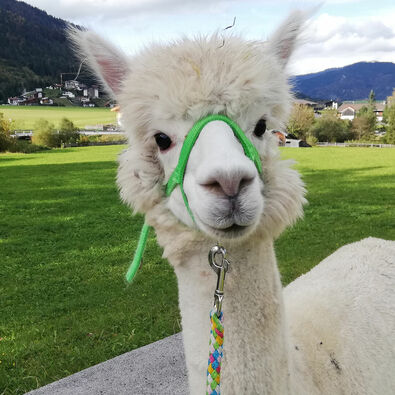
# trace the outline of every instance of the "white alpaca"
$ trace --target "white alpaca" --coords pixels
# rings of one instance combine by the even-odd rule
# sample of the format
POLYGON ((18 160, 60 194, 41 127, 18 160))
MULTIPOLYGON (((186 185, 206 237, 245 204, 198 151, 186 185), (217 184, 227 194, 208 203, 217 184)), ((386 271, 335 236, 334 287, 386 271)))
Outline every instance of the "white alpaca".
POLYGON ((250 42, 235 36, 228 36, 223 44, 220 36, 183 39, 172 44, 152 46, 130 60, 92 32, 72 32, 72 38, 96 75, 121 106, 124 127, 129 137, 129 148, 121 154, 118 179, 122 199, 138 212, 145 213, 147 223, 155 228, 158 241, 177 274, 186 359, 191 394, 201 394, 205 391, 209 330, 208 314, 212 306, 216 275, 208 266, 207 253, 217 240, 228 250, 232 271, 226 278, 224 305, 225 329, 224 361, 221 380, 222 394, 391 394, 395 393, 394 242, 369 238, 342 248, 283 290, 274 254, 273 241, 285 228, 301 216, 305 190, 298 174, 287 161, 281 161, 273 136, 263 131, 283 127, 289 112, 291 98, 284 67, 292 51, 303 20, 302 14, 295 12, 288 18, 268 42, 250 42), (204 128, 191 153, 183 184, 196 224, 189 216, 178 186, 168 199, 162 189, 176 165, 185 136, 197 120, 211 113, 223 113, 237 122, 259 151, 264 172, 260 175, 225 122, 211 122, 204 128))

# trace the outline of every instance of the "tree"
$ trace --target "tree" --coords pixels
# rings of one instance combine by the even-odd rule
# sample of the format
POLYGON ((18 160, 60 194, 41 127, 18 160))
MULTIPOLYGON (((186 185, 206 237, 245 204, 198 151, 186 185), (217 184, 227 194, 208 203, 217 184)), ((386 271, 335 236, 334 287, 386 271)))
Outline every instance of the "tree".
POLYGON ((375 102, 375 94, 373 90, 371 90, 369 96, 369 105, 373 107, 375 102))
POLYGON ((316 120, 314 124, 310 127, 309 133, 316 138, 321 142, 325 141, 332 142, 344 142, 344 141, 352 138, 352 133, 350 130, 350 126, 348 121, 341 120, 337 117, 336 110, 327 110, 322 112, 322 116, 316 120))
POLYGON ((54 125, 50 123, 44 119, 40 119, 35 125, 33 134, 32 141, 35 144, 53 148, 57 147, 61 147, 62 144, 74 143, 78 141, 79 137, 77 130, 72 121, 68 120, 67 118, 63 118, 60 123, 59 130, 56 130, 54 125))
POLYGON ((391 96, 388 96, 386 102, 387 100, 387 106, 390 107, 395 104, 395 89, 393 89, 393 92, 391 96))
POLYGON ((75 143, 79 140, 80 134, 76 131, 78 130, 73 123, 73 122, 66 118, 62 118, 62 119, 59 126, 59 135, 60 143, 64 143, 67 144, 71 143, 75 143))
POLYGON ((363 106, 358 112, 356 117, 352 120, 352 129, 355 135, 358 140, 365 139, 369 139, 373 137, 376 127, 377 119, 372 107, 363 106))
POLYGON ((385 109, 387 125, 386 126, 386 133, 384 137, 384 142, 388 144, 395 144, 395 102, 393 105, 385 109))
POLYGON ((0 152, 5 151, 9 148, 13 141, 13 139, 11 136, 11 122, 5 119, 4 118, 3 113, 0 113, 0 152))
POLYGON ((34 126, 34 130, 32 138, 32 142, 35 144, 48 147, 55 147, 60 146, 59 140, 53 124, 44 119, 39 119, 34 126))
POLYGON ((295 135, 301 139, 306 140, 308 131, 313 124, 315 119, 314 112, 313 108, 307 106, 302 104, 294 104, 287 127, 287 131, 295 135))

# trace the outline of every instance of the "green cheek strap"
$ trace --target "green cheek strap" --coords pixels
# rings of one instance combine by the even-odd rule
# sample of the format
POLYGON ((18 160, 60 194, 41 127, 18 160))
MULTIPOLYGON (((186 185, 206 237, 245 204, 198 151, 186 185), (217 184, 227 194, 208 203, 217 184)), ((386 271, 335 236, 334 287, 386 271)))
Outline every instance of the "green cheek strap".
MULTIPOLYGON (((184 191, 183 184, 187 163, 192 149, 202 130, 209 122, 216 121, 222 121, 228 124, 231 128, 234 134, 240 142, 243 148, 245 155, 253 161, 259 173, 262 173, 262 164, 258 152, 255 147, 242 130, 233 120, 224 115, 218 114, 211 114, 196 122, 191 129, 184 141, 180 154, 178 163, 175 169, 169 179, 165 190, 166 196, 170 196, 173 190, 179 185, 186 209, 194 222, 195 220, 189 205, 187 197, 184 191)), ((144 223, 140 236, 139 242, 132 262, 126 275, 126 280, 130 283, 133 279, 140 265, 147 239, 150 226, 144 223)))

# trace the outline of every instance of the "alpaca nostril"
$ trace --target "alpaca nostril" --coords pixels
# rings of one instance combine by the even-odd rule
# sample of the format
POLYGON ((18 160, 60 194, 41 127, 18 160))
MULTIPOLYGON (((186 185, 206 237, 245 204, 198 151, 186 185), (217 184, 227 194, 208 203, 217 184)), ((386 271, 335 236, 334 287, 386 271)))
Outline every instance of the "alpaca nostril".
POLYGON ((217 195, 222 195, 224 194, 223 190, 221 186, 217 181, 212 181, 214 182, 210 182, 200 185, 203 187, 211 193, 217 195))
POLYGON ((243 189, 248 187, 249 186, 253 183, 254 179, 253 177, 246 177, 241 180, 239 187, 239 192, 243 189))
POLYGON ((237 196, 241 190, 249 186, 253 181, 253 177, 245 177, 240 179, 240 177, 235 176, 233 177, 219 177, 215 180, 211 180, 202 184, 201 185, 207 190, 212 193, 216 195, 222 196, 224 195, 231 198, 237 196))

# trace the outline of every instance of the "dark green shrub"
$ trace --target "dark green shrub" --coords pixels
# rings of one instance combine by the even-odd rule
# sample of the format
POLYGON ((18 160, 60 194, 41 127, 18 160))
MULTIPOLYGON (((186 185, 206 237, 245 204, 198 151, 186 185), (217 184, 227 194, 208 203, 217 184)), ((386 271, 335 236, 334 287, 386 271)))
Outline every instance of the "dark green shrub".
POLYGON ((90 141, 89 136, 84 135, 80 135, 79 141, 78 143, 83 146, 84 145, 88 145, 90 141))
POLYGON ((60 146, 60 142, 58 134, 55 130, 55 128, 53 124, 44 119, 40 119, 35 123, 34 128, 32 139, 32 143, 38 145, 54 148, 60 146))
POLYGON ((353 138, 353 133, 351 129, 349 121, 345 121, 338 118, 334 112, 323 112, 321 118, 317 119, 313 125, 309 130, 309 135, 313 136, 321 142, 343 142, 353 138))
POLYGON ((49 150, 50 148, 42 146, 37 145, 25 140, 21 140, 13 139, 10 145, 9 146, 7 151, 15 153, 27 153, 25 154, 33 153, 45 150, 49 150))
POLYGON ((5 119, 2 113, 0 113, 0 152, 7 151, 13 139, 11 136, 11 122, 5 119))
POLYGON ((302 104, 294 104, 290 116, 287 127, 287 132, 293 134, 300 139, 306 140, 308 131, 312 126, 315 119, 314 112, 313 108, 307 106, 302 104))
POLYGON ((115 134, 111 135, 101 135, 98 140, 100 142, 122 142, 126 143, 127 141, 127 139, 125 135, 121 134, 115 134))
POLYGON ((73 123, 73 122, 66 118, 63 118, 60 123, 59 128, 59 136, 60 144, 66 144, 75 143, 79 140, 80 136, 78 132, 78 130, 73 123))
POLYGON ((79 137, 78 144, 81 145, 89 145, 89 143, 106 143, 113 142, 117 143, 119 142, 126 143, 127 139, 125 135, 121 134, 114 134, 112 135, 100 135, 92 136, 80 135, 79 137))

